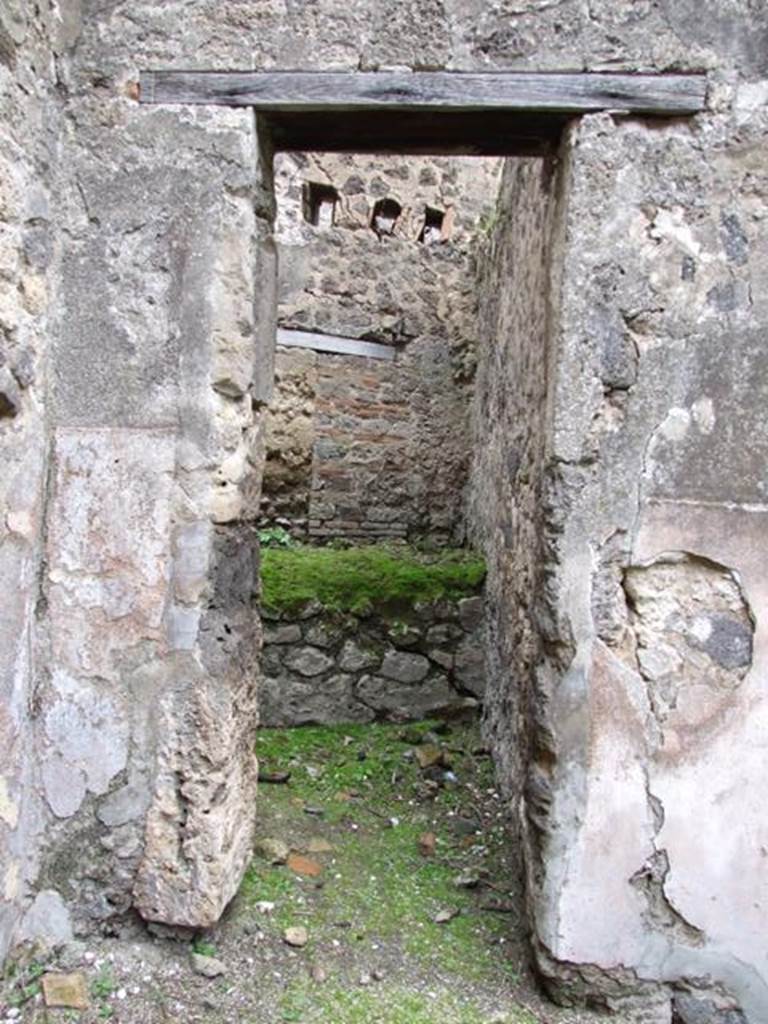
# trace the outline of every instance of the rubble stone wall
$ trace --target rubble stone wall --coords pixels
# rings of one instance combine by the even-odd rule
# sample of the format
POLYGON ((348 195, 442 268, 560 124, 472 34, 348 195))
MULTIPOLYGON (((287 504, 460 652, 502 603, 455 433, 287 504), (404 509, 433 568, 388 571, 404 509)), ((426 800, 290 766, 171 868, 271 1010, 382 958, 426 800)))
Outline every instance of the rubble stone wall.
POLYGON ((260 724, 266 727, 357 722, 418 720, 441 714, 458 714, 479 706, 485 691, 484 658, 485 645, 483 599, 479 596, 402 607, 385 613, 376 610, 362 616, 334 612, 313 604, 301 615, 283 615, 265 622, 260 693, 260 724))
MULTIPOLYGON (((557 220, 560 207, 555 155, 548 159, 508 160, 505 167, 495 228, 481 252, 478 271, 479 335, 482 340, 471 418, 473 456, 465 510, 468 538, 487 560, 488 627, 487 668, 489 681, 483 726, 494 751, 497 776, 511 802, 521 802, 536 739, 528 721, 536 713, 531 698, 531 676, 541 664, 544 620, 537 597, 546 590, 544 469, 552 356, 550 306, 557 220)), ((534 790, 529 791, 529 804, 533 804, 534 790)))
POLYGON ((169 922, 209 922, 234 890, 248 852, 254 773, 252 758, 254 620, 250 607, 248 524, 255 506, 254 404, 267 399, 274 282, 270 268, 268 179, 261 176, 253 118, 243 110, 138 107, 135 85, 141 68, 347 68, 706 70, 710 80, 707 111, 695 118, 670 120, 592 115, 570 126, 561 155, 563 207, 553 247, 549 338, 552 349, 542 471, 544 567, 532 601, 543 660, 529 678, 538 786, 523 806, 532 922, 539 964, 560 999, 600 1001, 626 1019, 702 1021, 768 1019, 768 978, 763 957, 768 841, 762 786, 767 751, 765 401, 768 12, 758 0, 613 0, 501 3, 297 4, 195 0, 38 4, 6 0, 0 20, 3 342, 20 412, 0 417, 3 473, 2 758, 2 950, 13 937, 117 925, 133 907, 169 922), (23 335, 36 350, 37 379, 23 387, 23 335), (90 746, 103 729, 110 755, 97 765, 90 746), (54 232, 46 242, 46 193, 54 232), (72 784, 56 791, 59 768, 72 784))
POLYGON ((402 537, 448 543, 460 539, 462 493, 469 461, 467 418, 469 390, 477 347, 474 241, 493 219, 500 165, 498 159, 369 157, 341 154, 281 154, 276 161, 277 232, 280 266, 278 322, 283 327, 375 341, 394 347, 395 362, 277 348, 275 396, 266 421, 266 456, 262 512, 264 521, 286 520, 295 536, 369 538, 402 537), (333 223, 312 224, 305 219, 306 187, 315 182, 338 191, 333 223), (378 201, 396 201, 402 211, 388 234, 375 231, 372 225, 378 201), (421 241, 427 209, 444 213, 442 234, 421 241))

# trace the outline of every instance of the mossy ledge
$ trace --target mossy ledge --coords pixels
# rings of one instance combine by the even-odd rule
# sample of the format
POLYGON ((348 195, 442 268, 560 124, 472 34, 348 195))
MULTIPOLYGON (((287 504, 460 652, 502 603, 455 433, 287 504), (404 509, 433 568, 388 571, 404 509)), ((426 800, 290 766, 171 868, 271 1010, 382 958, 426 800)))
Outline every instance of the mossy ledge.
POLYGON ((332 610, 359 613, 369 609, 433 601, 443 598, 458 598, 476 590, 485 577, 485 563, 476 554, 465 549, 444 549, 437 553, 423 553, 406 546, 369 545, 341 549, 300 545, 288 548, 267 548, 263 550, 261 564, 262 606, 277 613, 294 613, 313 600, 332 610))

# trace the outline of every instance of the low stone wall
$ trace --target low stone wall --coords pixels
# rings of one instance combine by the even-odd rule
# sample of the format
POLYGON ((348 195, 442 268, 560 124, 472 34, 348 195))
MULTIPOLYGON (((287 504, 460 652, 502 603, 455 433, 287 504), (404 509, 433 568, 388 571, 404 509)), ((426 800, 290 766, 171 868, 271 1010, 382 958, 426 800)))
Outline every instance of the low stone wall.
POLYGON ((265 623, 260 692, 260 725, 281 726, 420 719, 473 706, 467 698, 482 700, 485 686, 483 658, 485 629, 482 596, 476 595, 455 600, 442 600, 387 612, 378 610, 363 617, 331 611, 314 602, 298 614, 271 618, 265 623))

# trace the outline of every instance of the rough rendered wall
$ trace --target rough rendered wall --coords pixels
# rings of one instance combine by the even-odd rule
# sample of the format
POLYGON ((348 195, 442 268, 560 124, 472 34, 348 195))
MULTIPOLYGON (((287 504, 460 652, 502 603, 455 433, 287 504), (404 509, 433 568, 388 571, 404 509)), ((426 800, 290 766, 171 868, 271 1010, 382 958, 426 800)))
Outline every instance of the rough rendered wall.
MULTIPOLYGON (((3 592, 0 619, 0 962, 4 958, 26 887, 36 872, 36 840, 41 823, 39 806, 34 797, 33 719, 39 709, 35 684, 34 621, 40 610, 39 576, 42 550, 43 508, 47 457, 44 400, 47 370, 46 343, 51 321, 51 301, 55 288, 56 251, 51 193, 56 152, 56 106, 51 97, 56 71, 53 56, 66 46, 69 24, 47 12, 41 13, 25 2, 6 2, 0 9, 0 464, 0 578, 3 592)), ((51 929, 56 928, 55 913, 51 911, 51 929)))
POLYGON ((568 963, 574 990, 603 988, 607 1002, 620 991, 636 993, 639 1004, 659 997, 658 1020, 669 1020, 669 990, 659 991, 656 981, 670 982, 680 1020, 718 1020, 738 1003, 751 1023, 768 1018, 768 981, 764 959, 768 824, 760 793, 766 750, 768 667, 766 660, 766 400, 768 131, 768 85, 729 82, 712 88, 710 112, 689 123, 661 125, 603 115, 585 118, 570 137, 566 184, 568 197, 548 473, 559 507, 549 513, 556 588, 548 592, 559 644, 538 672, 538 707, 545 710, 551 750, 538 768, 539 799, 549 811, 545 826, 535 804, 530 866, 542 957, 568 963))
MULTIPOLYGON (((527 849, 540 964, 578 994, 611 1000, 634 989, 668 1021, 670 987, 683 1023, 713 1019, 732 991, 751 1024, 768 1019, 764 949, 767 871, 763 781, 766 749, 765 382, 768 12, 762 0, 576 0, 473 3, 466 0, 292 4, 254 0, 88 0, 50 5, 67 38, 53 45, 27 27, 30 4, 4 0, 0 36, 3 190, 18 180, 28 201, 52 174, 62 281, 20 280, 47 253, 40 206, 2 199, 2 314, 34 333, 42 283, 58 296, 47 420, 55 459, 48 477, 48 553, 35 645, 28 645, 43 457, 40 377, 20 394, 21 412, 1 419, 4 502, 14 481, 22 485, 12 518, 3 508, 2 729, 6 737, 0 796, 4 948, 18 899, 30 899, 35 803, 45 784, 46 842, 38 886, 62 890, 82 927, 133 903, 168 920, 211 919, 234 886, 246 849, 252 695, 232 647, 251 642, 247 571, 235 572, 245 446, 253 418, 242 393, 254 337, 244 306, 255 280, 256 327, 268 323, 269 275, 256 257, 265 198, 257 188, 254 128, 246 112, 139 108, 132 97, 139 68, 222 67, 711 70, 711 111, 690 123, 588 117, 569 134, 564 187, 570 202, 559 251, 565 271, 553 331, 558 365, 547 427, 547 587, 538 593, 546 656, 536 677, 538 810, 527 849), (44 140, 46 86, 55 74, 61 154, 53 161, 44 140), (30 648, 35 647, 38 697, 28 709, 30 648), (97 762, 90 747, 105 729, 110 754, 97 762), (213 905, 190 906, 189 893, 216 893, 213 905), (69 11, 82 8, 86 28, 78 39, 69 11), (40 763, 39 788, 20 787, 40 763), (231 713, 237 729, 216 732, 231 713), (40 37, 44 59, 29 63, 40 37), (59 770, 73 783, 57 792, 59 770)), ((25 923, 55 931, 50 894, 25 923)))
POLYGON ((485 556, 488 569, 486 585, 488 643, 486 653, 488 681, 483 727, 493 750, 498 779, 509 800, 518 802, 524 784, 532 737, 528 724, 531 707, 530 678, 541 658, 540 625, 534 599, 545 580, 543 473, 551 364, 550 325, 550 277, 553 272, 553 233, 558 204, 555 156, 547 159, 511 159, 506 162, 493 233, 482 251, 478 267, 479 335, 478 369, 471 415, 471 432, 474 454, 467 489, 466 520, 469 539, 485 556))
POLYGON ((468 158, 367 157, 343 154, 283 154, 276 160, 277 234, 280 259, 279 324, 284 327, 369 340, 394 346, 396 363, 278 348, 276 394, 267 419, 263 515, 288 519, 294 532, 315 537, 420 537, 443 543, 456 538, 460 521, 460 495, 468 464, 467 406, 477 341, 473 242, 492 216, 498 187, 499 161, 468 158), (339 196, 333 225, 313 225, 304 220, 302 190, 307 182, 334 186, 339 196), (396 200, 403 210, 390 235, 378 235, 370 225, 377 200, 396 200), (429 244, 419 241, 427 207, 445 212, 443 239, 429 244))
MULTIPOLYGON (((61 235, 56 316, 50 324, 46 543, 35 642, 34 732, 25 751, 43 804, 35 899, 16 938, 115 927, 133 911, 170 924, 203 926, 216 920, 236 889, 250 855, 256 775, 253 747, 258 629, 254 610, 255 546, 250 521, 258 509, 257 404, 269 395, 274 316, 274 256, 271 241, 272 198, 259 165, 255 122, 251 112, 146 110, 136 105, 137 44, 114 11, 91 11, 58 66, 60 99, 67 104, 59 141, 55 208, 61 235)), ((28 240, 28 258, 43 259, 46 237, 40 228, 28 240)), ((168 60, 184 50, 178 39, 167 38, 153 59, 168 60)), ((227 45, 210 60, 231 60, 235 52, 227 45)), ((19 511, 19 529, 34 530, 19 511)), ((138 20, 158 12, 148 4, 138 20)))

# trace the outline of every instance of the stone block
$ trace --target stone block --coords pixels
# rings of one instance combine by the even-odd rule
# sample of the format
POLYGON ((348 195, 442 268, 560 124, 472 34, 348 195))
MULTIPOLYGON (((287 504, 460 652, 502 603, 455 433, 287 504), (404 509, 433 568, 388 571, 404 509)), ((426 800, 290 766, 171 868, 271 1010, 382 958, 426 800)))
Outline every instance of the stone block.
POLYGON ((356 685, 355 690, 358 697, 366 705, 378 714, 398 720, 426 718, 443 708, 453 705, 458 695, 444 675, 430 677, 417 684, 407 683, 397 683, 390 679, 379 676, 363 676, 356 685))
POLYGON ((458 609, 459 619, 462 626, 466 631, 471 632, 480 627, 483 621, 484 615, 484 604, 482 596, 474 596, 460 599, 458 603, 458 609))
POLYGON ((427 632, 426 639, 428 644, 436 646, 445 646, 456 640, 463 635, 463 631, 458 625, 449 622, 447 623, 440 623, 430 627, 427 632))
POLYGON ((396 651, 389 651, 385 654, 380 670, 382 675, 397 682, 408 684, 420 683, 427 675, 430 667, 428 659, 421 654, 396 651))
POLYGON ((372 649, 363 647, 354 640, 349 638, 343 645, 338 661, 339 667, 346 672, 356 672, 379 665, 381 661, 381 655, 372 649))
POLYGON ((312 683, 299 681, 294 677, 285 676, 263 680, 260 692, 261 720, 272 726, 296 726, 314 724, 332 724, 340 722, 371 722, 375 716, 374 711, 358 699, 353 691, 354 676, 339 672, 312 683))
POLYGON ((285 666, 305 677, 313 677, 319 675, 328 670, 334 665, 334 660, 318 648, 310 646, 304 646, 294 650, 291 650, 284 660, 285 666))
POLYGON ((461 688, 482 699, 485 693, 486 687, 485 652, 483 640, 480 633, 474 633, 467 636, 458 647, 454 659, 454 679, 461 688))
POLYGON ((268 627, 265 627, 263 631, 263 639, 264 645, 284 645, 297 643, 301 641, 302 637, 301 627, 297 624, 287 623, 268 627))

